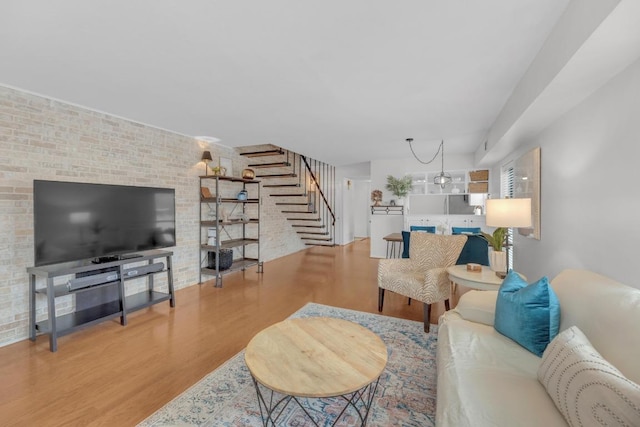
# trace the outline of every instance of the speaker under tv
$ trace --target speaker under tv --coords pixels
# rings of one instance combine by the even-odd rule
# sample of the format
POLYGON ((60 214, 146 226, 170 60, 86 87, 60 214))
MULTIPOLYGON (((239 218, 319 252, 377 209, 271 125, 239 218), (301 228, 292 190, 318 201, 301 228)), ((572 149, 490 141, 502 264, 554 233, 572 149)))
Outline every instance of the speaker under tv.
POLYGON ((175 190, 170 188, 142 187, 104 184, 34 180, 34 217, 35 265, 39 266, 91 259, 97 262, 135 256, 136 252, 175 246, 175 190))

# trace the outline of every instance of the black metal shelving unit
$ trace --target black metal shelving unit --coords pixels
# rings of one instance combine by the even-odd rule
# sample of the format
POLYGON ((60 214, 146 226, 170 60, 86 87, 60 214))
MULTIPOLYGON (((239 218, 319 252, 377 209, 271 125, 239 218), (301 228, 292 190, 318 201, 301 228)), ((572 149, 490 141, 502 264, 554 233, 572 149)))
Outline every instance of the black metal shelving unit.
POLYGON ((211 175, 213 176, 200 176, 200 266, 199 283, 203 282, 203 275, 215 277, 215 287, 222 287, 222 276, 237 271, 242 271, 257 265, 259 274, 263 272, 263 263, 260 258, 260 181, 236 177, 211 175), (221 249, 233 249, 233 261, 230 267, 226 269, 220 269, 221 249), (249 207, 253 205, 257 207, 251 211, 251 217, 242 219, 223 218, 223 206, 231 207, 233 213, 244 215, 248 215, 249 207), (215 229, 215 244, 208 244, 208 229, 215 229), (251 245, 255 245, 257 256, 253 257, 247 255, 247 247, 251 245), (234 192, 238 194, 240 190, 246 190, 248 195, 246 199, 232 197, 234 192), (215 253, 215 265, 208 265, 208 257, 209 252, 215 253), (213 216, 211 220, 202 216, 205 206, 213 216))

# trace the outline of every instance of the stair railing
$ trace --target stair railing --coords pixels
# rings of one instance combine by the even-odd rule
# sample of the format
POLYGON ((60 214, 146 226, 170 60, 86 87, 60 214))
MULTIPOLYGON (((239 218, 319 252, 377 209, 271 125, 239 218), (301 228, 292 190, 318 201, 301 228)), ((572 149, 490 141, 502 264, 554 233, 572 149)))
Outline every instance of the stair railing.
MULTIPOLYGON (((317 177, 307 159, 306 156, 300 155, 300 159, 301 158, 305 165, 306 172, 309 174, 311 183, 313 183, 318 192, 319 197, 323 200, 325 209, 326 210, 327 220, 330 214, 331 220, 331 224, 333 228, 335 225, 335 214, 331 206, 316 177, 317 177)), ((321 177, 328 185, 328 181, 333 178, 327 175, 330 173, 322 173, 321 177)), ((332 175, 336 173, 334 171, 332 175)), ((324 188, 330 188, 329 186, 324 188)), ((329 166, 323 163, 324 165, 329 166)), ((315 166, 317 167, 317 163, 315 166)))

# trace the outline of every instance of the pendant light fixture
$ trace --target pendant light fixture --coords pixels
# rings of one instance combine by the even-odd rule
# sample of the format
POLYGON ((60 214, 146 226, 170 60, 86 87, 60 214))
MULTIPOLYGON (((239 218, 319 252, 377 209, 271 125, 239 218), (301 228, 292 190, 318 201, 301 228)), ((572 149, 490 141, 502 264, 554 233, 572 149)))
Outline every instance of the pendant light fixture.
POLYGON ((430 161, 425 162, 419 159, 412 147, 413 138, 407 138, 406 140, 409 144, 411 152, 417 161, 423 164, 429 164, 433 162, 437 157, 440 152, 441 154, 441 172, 434 177, 434 184, 439 185, 443 190, 446 185, 452 182, 451 175, 444 171, 444 141, 442 140, 438 150, 430 161))

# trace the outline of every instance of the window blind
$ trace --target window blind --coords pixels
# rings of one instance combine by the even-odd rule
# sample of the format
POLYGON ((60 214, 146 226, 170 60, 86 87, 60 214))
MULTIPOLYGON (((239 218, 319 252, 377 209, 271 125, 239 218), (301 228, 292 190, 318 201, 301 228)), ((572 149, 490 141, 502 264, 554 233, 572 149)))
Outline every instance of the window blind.
MULTIPOLYGON (((501 168, 501 179, 500 192, 501 198, 510 198, 514 196, 514 189, 515 173, 513 163, 509 162, 501 168)), ((513 229, 508 227, 507 238, 507 245, 506 249, 508 253, 507 257, 508 261, 507 270, 513 269, 514 252, 513 251, 513 229)))

